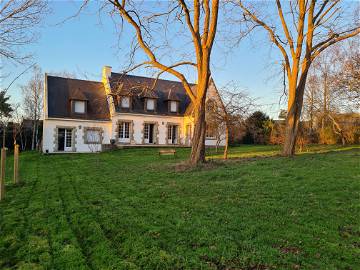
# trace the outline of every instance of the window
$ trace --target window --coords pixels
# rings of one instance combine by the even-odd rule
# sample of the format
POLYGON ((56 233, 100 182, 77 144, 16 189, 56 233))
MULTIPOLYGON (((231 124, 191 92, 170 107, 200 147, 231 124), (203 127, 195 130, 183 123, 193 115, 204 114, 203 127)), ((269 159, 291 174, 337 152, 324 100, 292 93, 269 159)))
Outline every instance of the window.
POLYGON ((145 124, 144 129, 144 139, 149 139, 149 124, 145 124))
POLYGON ((170 104, 170 112, 177 112, 178 110, 178 102, 176 101, 171 101, 170 104))
POLYGON ((85 113, 85 105, 86 105, 85 101, 74 101, 74 112, 77 113, 83 113, 81 114, 85 113))
POLYGON ((65 147, 71 147, 72 145, 72 130, 70 129, 65 129, 65 147))
POLYGON ((154 111, 155 109, 155 100, 153 99, 147 99, 146 102, 146 109, 150 111, 154 111))
POLYGON ((124 108, 130 108, 130 97, 123 96, 122 98, 121 96, 121 107, 124 108))
POLYGON ((178 126, 176 125, 169 125, 168 128, 168 135, 167 133, 168 144, 177 144, 178 142, 177 143, 178 137, 178 126))
POLYGON ((73 140, 73 132, 76 131, 72 128, 58 128, 57 131, 57 150, 60 151, 71 151, 73 150, 72 147, 74 143, 73 140))
POLYGON ((87 130, 86 131, 86 141, 88 144, 91 143, 101 143, 101 137, 100 130, 93 129, 89 129, 87 130))
POLYGON ((121 122, 119 126, 119 138, 122 139, 129 139, 130 137, 129 126, 130 126, 129 124, 131 123, 127 122, 121 122))

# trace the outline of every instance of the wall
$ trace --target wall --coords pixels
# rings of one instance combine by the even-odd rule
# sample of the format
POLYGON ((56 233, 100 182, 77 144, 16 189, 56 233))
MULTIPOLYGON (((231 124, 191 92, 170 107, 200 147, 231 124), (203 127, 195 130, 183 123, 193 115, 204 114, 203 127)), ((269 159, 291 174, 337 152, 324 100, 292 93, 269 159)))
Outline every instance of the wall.
POLYGON ((143 144, 143 135, 144 123, 147 122, 155 123, 158 128, 158 145, 166 145, 167 129, 167 124, 175 124, 179 125, 180 145, 184 143, 185 132, 184 127, 184 117, 151 115, 133 114, 117 114, 113 116, 113 132, 112 134, 113 138, 117 138, 118 126, 118 121, 129 121, 133 123, 133 134, 131 144, 143 144))
MULTIPOLYGON (((129 121, 133 123, 133 135, 131 139, 131 144, 143 145, 143 128, 145 122, 153 122, 157 124, 158 128, 158 145, 166 145, 167 131, 167 124, 178 124, 180 129, 179 131, 180 135, 180 145, 185 145, 186 129, 186 125, 191 124, 192 126, 192 132, 193 130, 193 122, 191 117, 182 117, 151 115, 129 114, 117 114, 113 116, 113 130, 112 137, 117 139, 117 129, 119 121, 129 121)), ((216 139, 208 139, 204 142, 208 146, 216 146, 216 139)), ((225 145, 225 133, 221 137, 220 147, 225 145)))
MULTIPOLYGON (((73 141, 75 141, 73 152, 87 152, 100 151, 101 149, 100 145, 97 146, 92 144, 90 145, 84 143, 84 128, 102 128, 103 132, 102 135, 103 139, 102 144, 109 144, 111 138, 117 138, 117 129, 118 121, 132 121, 134 130, 131 142, 132 145, 143 145, 143 131, 145 122, 149 122, 156 123, 158 130, 158 134, 156 134, 158 138, 158 145, 167 145, 167 124, 175 124, 179 125, 179 145, 185 145, 185 125, 191 123, 190 118, 186 117, 162 116, 128 114, 117 114, 113 116, 112 122, 91 121, 79 120, 68 120, 48 119, 44 121, 43 132, 43 152, 45 153, 47 149, 49 153, 57 152, 56 131, 57 127, 68 127, 74 129, 73 141)), ((205 143, 208 146, 216 146, 216 140, 206 140, 205 143)), ((221 140, 220 146, 224 146, 225 140, 221 140)))
POLYGON ((112 127, 110 121, 106 122, 96 121, 74 120, 65 120, 45 119, 43 125, 43 147, 42 147, 44 154, 47 149, 50 154, 57 151, 56 139, 56 127, 65 127, 74 128, 73 141, 75 141, 73 152, 84 152, 101 151, 101 145, 88 144, 84 144, 84 127, 93 128, 100 128, 103 130, 102 137, 102 144, 109 144, 112 132, 112 127))

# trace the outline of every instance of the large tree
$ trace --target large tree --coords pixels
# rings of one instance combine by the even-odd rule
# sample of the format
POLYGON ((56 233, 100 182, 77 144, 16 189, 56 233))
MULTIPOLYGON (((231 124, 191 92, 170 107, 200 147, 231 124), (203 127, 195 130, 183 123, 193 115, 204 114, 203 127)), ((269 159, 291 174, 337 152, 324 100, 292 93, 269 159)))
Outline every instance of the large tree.
MULTIPOLYGON (((138 64, 134 64, 127 71, 133 70, 138 67, 150 67, 159 70, 157 77, 166 72, 176 77, 183 84, 184 88, 192 103, 195 122, 190 163, 194 165, 205 161, 205 132, 206 128, 205 119, 205 103, 207 91, 209 83, 210 73, 211 54, 217 30, 219 5, 219 0, 194 0, 192 5, 188 2, 183 0, 179 0, 167 2, 156 1, 150 2, 139 2, 128 0, 108 0, 113 10, 112 16, 117 13, 121 18, 119 29, 123 27, 122 22, 127 22, 134 30, 136 45, 132 48, 139 49, 144 53, 146 60, 138 64), (197 84, 195 88, 189 83, 190 77, 186 75, 186 66, 195 70, 197 84), (170 49, 169 44, 173 43, 183 44, 183 48, 176 50, 170 49), (145 11, 144 5, 152 6, 145 11)), ((134 58, 135 49, 131 54, 134 58)))
POLYGON ((283 59, 283 64, 287 75, 288 103, 286 123, 285 140, 283 150, 283 155, 290 156, 295 153, 295 147, 301 113, 303 105, 304 92, 308 73, 311 65, 316 58, 325 50, 330 46, 344 40, 355 36, 360 33, 360 20, 358 14, 354 14, 359 8, 359 4, 355 2, 349 2, 338 0, 323 0, 319 1, 313 0, 283 1, 277 0, 273 2, 262 2, 260 7, 253 3, 238 0, 234 2, 242 9, 245 20, 253 26, 259 26, 266 31, 269 35, 270 40, 279 50, 283 59), (265 7, 265 12, 267 16, 260 14, 262 7, 265 7))

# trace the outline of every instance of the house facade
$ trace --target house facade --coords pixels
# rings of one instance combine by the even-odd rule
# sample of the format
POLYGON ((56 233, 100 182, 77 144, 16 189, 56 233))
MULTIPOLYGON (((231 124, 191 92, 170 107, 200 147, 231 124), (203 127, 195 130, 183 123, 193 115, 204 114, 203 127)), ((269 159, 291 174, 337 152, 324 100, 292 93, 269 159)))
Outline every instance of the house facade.
MULTIPOLYGON (((102 82, 64 78, 45 74, 44 102, 43 140, 42 148, 44 153, 79 152, 96 152, 104 150, 107 145, 126 146, 168 146, 173 147, 190 146, 194 127, 190 99, 180 82, 129 75, 111 72, 111 67, 103 67, 102 82)), ((224 145, 225 141, 225 136, 219 139, 212 136, 211 132, 208 132, 205 144, 209 146, 224 145)), ((218 93, 213 82, 209 85, 208 98, 219 99, 218 93)), ((191 86, 196 92, 196 85, 191 86)))

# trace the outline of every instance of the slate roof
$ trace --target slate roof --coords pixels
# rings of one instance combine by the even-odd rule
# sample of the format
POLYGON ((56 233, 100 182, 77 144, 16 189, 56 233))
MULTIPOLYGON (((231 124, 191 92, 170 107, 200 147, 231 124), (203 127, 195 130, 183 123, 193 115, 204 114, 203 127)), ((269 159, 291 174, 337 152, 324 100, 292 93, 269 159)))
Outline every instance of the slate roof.
MULTIPOLYGON (((132 106, 131 110, 121 108, 120 105, 116 106, 116 111, 123 113, 136 113, 160 115, 184 115, 190 103, 190 99, 187 94, 181 82, 160 79, 156 80, 152 78, 145 77, 125 74, 116 73, 112 72, 110 79, 110 85, 113 96, 132 96, 132 106), (156 99, 156 112, 150 112, 145 110, 144 102, 145 98, 152 98, 156 99), (179 113, 173 113, 169 112, 168 105, 169 100, 179 101, 179 113)), ((195 85, 191 83, 191 87, 195 87, 195 85)))
POLYGON ((110 120, 110 115, 103 83, 91 81, 66 78, 47 75, 47 86, 48 100, 47 105, 49 118, 67 118, 76 119, 99 120, 110 120), (87 102, 87 112, 84 114, 76 114, 71 111, 71 100, 82 100, 87 102))

